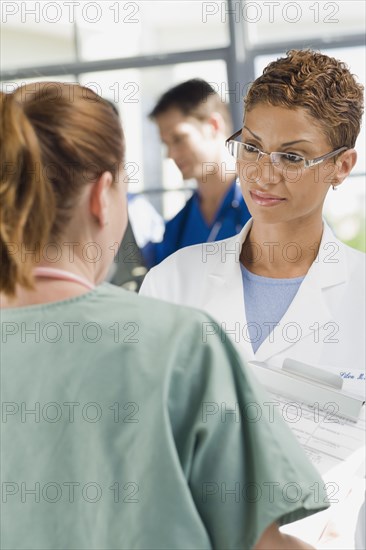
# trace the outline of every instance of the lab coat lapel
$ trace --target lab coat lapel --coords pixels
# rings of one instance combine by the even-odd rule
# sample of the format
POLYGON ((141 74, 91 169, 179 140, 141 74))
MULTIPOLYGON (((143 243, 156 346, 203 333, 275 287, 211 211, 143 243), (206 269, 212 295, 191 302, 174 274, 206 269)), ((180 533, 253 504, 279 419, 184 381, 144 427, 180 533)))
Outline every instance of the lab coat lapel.
POLYGON ((254 358, 251 343, 246 339, 242 337, 246 335, 246 322, 242 278, 240 266, 240 254, 242 245, 252 225, 252 220, 249 220, 240 233, 229 239, 217 242, 218 246, 217 253, 212 259, 208 269, 207 283, 203 303, 203 309, 212 315, 219 323, 220 327, 224 329, 240 347, 248 359, 254 358))
POLYGON ((255 355, 255 359, 259 361, 267 361, 273 356, 293 346, 298 342, 327 323, 332 321, 332 316, 325 299, 325 292, 327 287, 343 284, 347 277, 347 272, 343 246, 334 236, 328 226, 324 224, 323 237, 320 246, 318 255, 308 272, 290 306, 278 325, 262 344, 255 355))

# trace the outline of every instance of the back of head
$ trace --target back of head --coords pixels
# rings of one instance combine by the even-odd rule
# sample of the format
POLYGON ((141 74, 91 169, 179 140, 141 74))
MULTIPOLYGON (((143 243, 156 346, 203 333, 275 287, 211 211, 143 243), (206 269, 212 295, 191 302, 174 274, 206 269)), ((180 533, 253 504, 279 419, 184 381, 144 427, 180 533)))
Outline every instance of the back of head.
POLYGON ((1 209, 0 224, 1 254, 0 291, 10 296, 14 295, 17 284, 29 289, 33 288, 32 272, 34 259, 48 241, 57 242, 77 207, 79 197, 84 186, 96 180, 104 171, 110 171, 115 181, 124 155, 124 138, 118 115, 112 106, 91 90, 75 84, 66 84, 55 82, 45 82, 24 85, 11 94, 0 93, 1 156, 0 171, 0 205, 1 209), (28 250, 34 254, 24 254, 28 250))
POLYGON ((285 57, 269 63, 265 68, 262 75, 253 82, 244 100, 245 104, 245 110, 249 111, 259 103, 266 103, 276 106, 288 107, 289 109, 304 108, 318 122, 334 149, 344 146, 353 148, 360 130, 363 108, 363 87, 350 72, 346 64, 326 55, 310 50, 289 50, 285 57))
POLYGON ((156 105, 150 114, 150 118, 155 119, 160 115, 167 112, 171 109, 178 109, 183 115, 194 117, 201 121, 207 120, 214 111, 220 113, 224 120, 227 134, 231 133, 232 127, 232 123, 230 113, 227 105, 209 83, 202 79, 194 78, 179 84, 170 89, 161 96, 156 105))

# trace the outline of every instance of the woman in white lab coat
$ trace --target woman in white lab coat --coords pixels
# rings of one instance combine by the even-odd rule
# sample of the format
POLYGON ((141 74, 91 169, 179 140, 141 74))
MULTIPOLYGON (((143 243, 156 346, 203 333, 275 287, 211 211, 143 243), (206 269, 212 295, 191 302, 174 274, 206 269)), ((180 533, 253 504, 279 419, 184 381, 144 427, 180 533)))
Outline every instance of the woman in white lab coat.
POLYGON ((264 362, 273 367, 281 367, 286 357, 331 370, 364 385, 365 344, 364 255, 338 241, 322 217, 323 204, 329 189, 337 190, 355 165, 357 156, 354 146, 360 127, 363 108, 363 89, 344 64, 325 55, 311 51, 291 50, 286 56, 268 65, 261 76, 254 81, 246 97, 243 128, 226 141, 236 160, 243 195, 253 217, 238 235, 218 242, 188 247, 177 252, 149 272, 141 289, 141 293, 177 303, 193 305, 209 312, 218 322, 204 327, 203 338, 208 338, 222 327, 241 348, 246 359, 264 362))

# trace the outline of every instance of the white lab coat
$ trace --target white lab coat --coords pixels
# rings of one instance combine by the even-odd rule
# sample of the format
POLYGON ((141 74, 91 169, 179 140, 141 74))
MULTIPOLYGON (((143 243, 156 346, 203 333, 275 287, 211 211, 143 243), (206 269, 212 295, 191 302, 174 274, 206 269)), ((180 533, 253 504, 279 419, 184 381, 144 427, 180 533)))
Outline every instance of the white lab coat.
POLYGON ((350 373, 356 377, 365 370, 365 255, 347 246, 336 238, 325 222, 323 234, 318 254, 303 281, 293 301, 282 319, 254 354, 248 337, 244 303, 244 293, 239 258, 242 246, 252 224, 250 219, 238 235, 221 241, 187 247, 176 252, 148 273, 141 288, 141 293, 179 304, 190 305, 206 311, 217 320, 217 325, 205 326, 202 330, 202 337, 206 338, 221 325, 238 345, 246 359, 266 362, 270 366, 280 368, 287 357, 337 372, 350 373))

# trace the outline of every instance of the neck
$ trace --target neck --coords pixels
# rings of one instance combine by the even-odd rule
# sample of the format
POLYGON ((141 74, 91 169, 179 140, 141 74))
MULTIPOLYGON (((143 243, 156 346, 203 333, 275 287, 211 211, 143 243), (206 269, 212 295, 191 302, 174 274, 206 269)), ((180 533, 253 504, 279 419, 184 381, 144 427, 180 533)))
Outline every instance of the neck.
POLYGON ((323 223, 320 217, 317 222, 308 220, 301 223, 297 220, 288 223, 270 224, 259 223, 254 220, 249 234, 242 248, 240 260, 247 269, 256 274, 276 278, 292 278, 306 275, 318 252, 323 231, 323 223))
MULTIPOLYGON (((34 289, 27 289, 19 285, 16 288, 15 297, 11 299, 4 294, 0 294, 0 308, 8 308, 25 307, 31 305, 43 304, 67 299, 81 295, 91 290, 78 282, 67 280, 57 279, 45 277, 34 277, 34 289)), ((50 268, 52 270, 57 269, 69 272, 88 281, 92 284, 97 284, 99 277, 97 270, 98 263, 87 262, 77 255, 75 249, 64 250, 65 247, 60 247, 61 252, 59 261, 55 262, 46 261, 43 257, 41 262, 34 265, 34 267, 50 268)))

